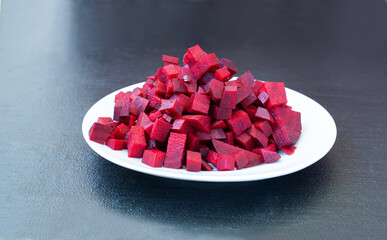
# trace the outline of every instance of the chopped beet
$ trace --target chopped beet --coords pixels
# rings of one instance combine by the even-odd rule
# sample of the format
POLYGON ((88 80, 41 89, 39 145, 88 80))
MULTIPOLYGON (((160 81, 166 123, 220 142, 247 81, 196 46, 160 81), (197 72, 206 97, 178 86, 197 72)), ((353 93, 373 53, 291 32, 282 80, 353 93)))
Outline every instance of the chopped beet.
POLYGON ((237 80, 238 81, 240 81, 243 85, 252 86, 254 83, 254 78, 250 71, 247 71, 247 72, 240 76, 237 80))
POLYGON ((230 119, 226 121, 228 126, 235 134, 237 136, 239 135, 251 126, 252 124, 249 117, 246 112, 245 112, 242 110, 236 110, 232 115, 231 119, 230 119))
POLYGON ((122 139, 116 139, 110 138, 106 141, 106 145, 112 149, 115 150, 123 150, 125 141, 122 139))
POLYGON ((144 129, 142 127, 136 126, 132 126, 130 131, 129 131, 127 147, 128 151, 128 157, 132 157, 139 158, 143 156, 143 153, 147 145, 145 135, 144 129))
POLYGON ((200 139, 197 135, 192 133, 188 133, 187 136, 187 150, 198 151, 199 151, 200 145, 200 139))
POLYGON ((170 168, 178 169, 182 168, 185 150, 186 141, 187 135, 185 134, 171 132, 169 138, 168 143, 164 164, 165 167, 170 168))
POLYGON ((287 99, 285 90, 284 83, 270 82, 265 82, 263 87, 261 88, 268 94, 269 98, 265 105, 269 109, 275 106, 282 105, 286 105, 287 103, 287 99))
POLYGON ((230 171, 234 170, 235 160, 236 159, 232 156, 225 154, 218 156, 217 166, 217 170, 220 171, 230 171))
POLYGON ((181 116, 183 111, 183 107, 179 101, 175 99, 176 100, 162 100, 162 103, 160 108, 158 109, 163 113, 165 113, 171 116, 181 116))
POLYGON ((225 66, 226 66, 229 71, 232 75, 236 74, 238 72, 237 67, 235 63, 235 62, 232 61, 228 59, 224 58, 223 57, 220 61, 220 65, 219 68, 221 68, 225 66))
POLYGON ((122 123, 120 125, 116 127, 112 133, 110 134, 110 138, 111 137, 115 139, 123 139, 124 137, 130 129, 129 127, 122 123))
POLYGON ((235 139, 238 144, 238 145, 247 150, 252 150, 250 149, 254 148, 255 144, 253 137, 245 132, 241 134, 240 135, 235 137, 235 139))
POLYGON ((128 126, 132 126, 135 125, 136 119, 137 121, 137 116, 133 115, 129 115, 128 124, 128 126))
POLYGON ((150 101, 149 104, 152 108, 159 109, 160 109, 160 108, 162 104, 162 100, 163 100, 162 98, 156 95, 154 95, 150 101))
POLYGON ((257 107, 253 105, 248 106, 246 109, 245 107, 245 111, 248 115, 251 121, 254 122, 256 119, 255 115, 257 111, 257 107))
POLYGON ((154 87, 148 91, 146 97, 149 101, 150 100, 156 95, 156 88, 154 87))
POLYGON ((166 84, 158 80, 159 81, 156 81, 154 89, 155 89, 155 94, 162 97, 165 96, 166 92, 166 84))
POLYGON ((164 75, 165 73, 166 77, 172 79, 170 78, 175 78, 179 76, 180 70, 181 67, 177 65, 171 64, 169 65, 167 65, 163 67, 164 75))
POLYGON ((190 124, 192 127, 198 131, 202 131, 205 132, 210 133, 211 125, 211 119, 209 116, 199 115, 185 115, 181 116, 182 119, 186 119, 190 124))
POLYGON ((225 67, 219 68, 219 69, 215 71, 214 76, 216 78, 221 81, 228 80, 228 78, 229 78, 231 74, 228 70, 226 66, 223 66, 225 67))
POLYGON ((213 79, 205 85, 203 89, 204 90, 209 93, 212 101, 218 104, 220 103, 223 93, 224 89, 224 85, 221 81, 214 79, 213 79))
POLYGON ((249 95, 242 101, 241 102, 242 107, 245 109, 252 104, 257 100, 257 97, 253 91, 250 95, 249 95))
POLYGON ((235 167, 239 170, 245 167, 249 161, 247 156, 245 152, 243 151, 242 151, 238 152, 238 153, 234 155, 235 161, 235 167))
MULTIPOLYGON (((276 152, 277 150, 276 144, 274 143, 270 143, 266 148, 262 148, 269 151, 273 151, 276 152)), ((286 148, 288 147, 283 147, 286 148)))
POLYGON ((216 105, 212 105, 211 108, 211 113, 212 117, 216 120, 226 120, 231 118, 232 114, 232 109, 228 108, 221 108, 216 105))
POLYGON ((176 93, 169 99, 172 100, 176 100, 174 99, 178 100, 183 107, 184 110, 182 111, 185 111, 189 109, 191 101, 190 97, 189 97, 186 95, 182 93, 176 93))
POLYGON ((199 44, 187 49, 186 55, 185 53, 183 61, 191 68, 193 66, 203 58, 206 54, 200 47, 199 44))
POLYGON ((258 96, 258 100, 262 106, 266 105, 267 102, 269 98, 269 95, 265 92, 267 91, 261 91, 258 96))
POLYGON ((194 65, 191 67, 191 71, 194 77, 197 79, 201 78, 206 72, 211 71, 219 67, 220 63, 219 59, 218 59, 214 53, 213 53, 205 55, 203 58, 202 58, 194 65))
POLYGON ((202 163, 201 170, 204 171, 212 171, 213 169, 208 163, 203 160, 201 161, 202 163))
POLYGON ((223 129, 219 128, 215 128, 217 129, 211 129, 210 138, 213 139, 226 139, 226 136, 223 129))
POLYGON ((175 121, 174 119, 173 125, 171 131, 181 133, 193 133, 195 132, 193 128, 189 125, 188 121, 184 119, 176 119, 175 121))
POLYGON ((297 147, 294 146, 290 147, 284 147, 280 149, 282 150, 286 153, 284 154, 291 155, 295 152, 296 148, 297 147))
POLYGON ((301 132, 285 126, 281 126, 281 127, 275 129, 272 135, 274 139, 276 144, 278 148, 288 147, 292 145, 299 139, 301 132))
POLYGON ((163 165, 164 160, 165 156, 165 153, 159 150, 155 149, 147 149, 149 150, 145 150, 143 155, 142 162, 143 163, 149 166, 154 167, 162 167, 163 165))
POLYGON ((271 122, 272 122, 272 118, 268 111, 264 108, 262 107, 258 107, 256 112, 255 115, 258 118, 263 120, 267 120, 271 122))
POLYGON ((206 95, 197 93, 196 93, 192 95, 191 96, 191 103, 188 112, 194 114, 204 114, 204 115, 208 114, 209 109, 210 105, 210 97, 206 95))
POLYGON ((253 93, 253 91, 251 87, 246 85, 244 85, 242 86, 237 89, 236 104, 240 103, 243 100, 247 97, 252 93, 253 93))
POLYGON ((256 80, 255 80, 253 85, 252 86, 252 87, 257 94, 261 88, 264 84, 263 82, 256 80))
POLYGON ((211 163, 215 166, 217 166, 217 160, 219 156, 219 154, 218 153, 211 150, 209 150, 207 156, 206 160, 211 163))
POLYGON ((234 145, 234 134, 231 130, 230 132, 225 132, 226 137, 226 141, 225 142, 231 145, 234 145))
POLYGON ((201 81, 203 84, 201 85, 206 85, 208 83, 213 79, 215 79, 214 74, 212 72, 208 72, 202 76, 201 81))
POLYGON ((172 125, 161 118, 160 118, 156 120, 153 126, 150 136, 150 138, 154 139, 161 142, 164 142, 172 127, 172 125))
POLYGON ((276 127, 277 126, 286 126, 293 129, 297 131, 301 131, 302 130, 301 121, 301 116, 300 112, 297 112, 285 107, 275 107, 271 109, 270 108, 270 113, 274 119, 276 127))
POLYGON ((226 86, 224 89, 224 90, 220 103, 220 108, 224 108, 235 109, 236 104, 237 88, 236 86, 226 86))
POLYGON ((90 129, 89 132, 89 136, 90 140, 101 144, 104 144, 106 140, 109 136, 113 130, 111 127, 98 123, 94 123, 90 129))
POLYGON ((267 163, 273 163, 279 160, 282 157, 276 152, 270 151, 263 149, 261 149, 261 154, 266 164, 267 163))
POLYGON ((149 100, 145 98, 138 96, 134 98, 130 105, 129 109, 131 114, 138 116, 140 113, 145 111, 148 106, 149 102, 149 100))
POLYGON ((210 134, 205 132, 201 132, 197 131, 196 134, 199 138, 201 142, 207 142, 211 141, 211 136, 210 134))
POLYGON ((221 120, 220 120, 213 122, 211 125, 211 129, 215 129, 219 128, 223 129, 227 128, 227 126, 225 122, 221 120))
POLYGON ((204 144, 200 144, 199 151, 201 154, 202 158, 206 159, 207 156, 209 151, 210 150, 208 146, 204 144))
POLYGON ((173 119, 171 116, 165 113, 162 115, 162 117, 166 122, 171 123, 173 119))
POLYGON ((256 127, 261 131, 268 137, 272 136, 273 130, 269 122, 265 120, 259 120, 255 122, 254 125, 256 127))
POLYGON ((201 153, 188 150, 187 149, 186 158, 186 167, 187 171, 190 171, 197 172, 201 170, 202 162, 201 153))
POLYGON ((101 123, 101 124, 109 126, 109 124, 113 122, 113 119, 110 117, 99 117, 97 121, 97 123, 101 123))
POLYGON ((157 79, 164 83, 166 82, 166 76, 163 70, 164 69, 160 67, 156 73, 155 75, 156 81, 157 79))
POLYGON ((160 111, 156 110, 158 111, 152 112, 149 114, 149 119, 152 121, 154 121, 158 118, 162 117, 162 115, 161 111, 160 111))
POLYGON ((165 55, 164 56, 163 54, 162 59, 165 65, 174 64, 174 65, 178 65, 179 63, 179 59, 176 57, 165 55))
POLYGON ((268 139, 265 134, 264 134, 253 125, 247 130, 247 133, 254 138, 259 145, 263 147, 267 147, 268 143, 268 139))

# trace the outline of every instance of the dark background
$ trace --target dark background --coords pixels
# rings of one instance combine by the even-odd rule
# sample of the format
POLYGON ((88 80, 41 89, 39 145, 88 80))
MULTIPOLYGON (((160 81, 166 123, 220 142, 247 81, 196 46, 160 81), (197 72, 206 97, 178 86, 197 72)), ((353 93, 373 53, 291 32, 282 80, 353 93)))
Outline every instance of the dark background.
POLYGON ((198 0, 150 1, 95 0, 3 0, 0 27, 0 239, 213 239, 217 237, 225 239, 385 239, 387 235, 387 175, 387 120, 387 2, 382 0, 318 1, 202 1, 198 0), (256 78, 273 81, 284 81, 287 86, 315 99, 331 113, 337 124, 338 138, 332 150, 317 163, 297 173, 273 179, 246 183, 224 184, 185 182, 149 176, 116 166, 100 157, 87 146, 81 134, 81 123, 86 112, 96 101, 113 91, 131 84, 145 80, 146 76, 153 74, 161 63, 161 54, 182 56, 186 48, 199 43, 204 50, 236 61, 240 72, 250 70, 256 78))

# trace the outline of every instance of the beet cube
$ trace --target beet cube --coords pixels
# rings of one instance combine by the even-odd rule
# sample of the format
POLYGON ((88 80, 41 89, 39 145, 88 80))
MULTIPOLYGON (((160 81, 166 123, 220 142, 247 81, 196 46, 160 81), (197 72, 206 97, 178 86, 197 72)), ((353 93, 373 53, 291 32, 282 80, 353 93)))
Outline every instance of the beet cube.
POLYGON ((248 71, 242 75, 239 77, 238 77, 237 81, 239 81, 245 85, 252 86, 254 83, 254 78, 250 71, 248 71))
POLYGON ((147 149, 149 150, 145 150, 143 155, 142 162, 143 163, 149 166, 154 167, 162 167, 163 165, 164 160, 165 156, 165 153, 159 150, 153 149, 147 149))
POLYGON ((151 130, 150 138, 154 139, 161 142, 164 142, 172 127, 172 124, 169 123, 160 118, 158 119, 157 119, 153 125, 152 132, 151 130))
POLYGON ((129 128, 130 127, 134 125, 135 125, 137 118, 137 116, 133 115, 129 115, 128 124, 129 128))
POLYGON ((160 97, 156 95, 154 95, 150 101, 149 104, 150 106, 156 109, 160 109, 160 108, 162 104, 162 100, 164 100, 160 97))
POLYGON ((175 121, 174 119, 173 125, 171 131, 181 133, 193 133, 195 132, 193 128, 189 125, 188 121, 184 119, 176 119, 175 121))
POLYGON ((268 137, 272 136, 273 130, 269 122, 264 120, 258 120, 258 121, 254 123, 254 126, 258 128, 261 131, 268 137))
POLYGON ((237 136, 239 135, 251 126, 252 124, 249 117, 246 112, 245 112, 242 110, 236 110, 232 115, 231 119, 228 119, 226 122, 229 127, 235 134, 237 136))
POLYGON ((164 83, 166 82, 166 76, 163 70, 164 69, 160 67, 154 76, 155 76, 156 80, 158 79, 159 80, 164 83))
POLYGON ((201 154, 202 158, 206 158, 210 149, 209 148, 208 146, 204 144, 200 144, 199 151, 201 154))
POLYGON ((245 167, 249 161, 247 156, 245 152, 243 151, 241 151, 234 155, 235 161, 235 165, 238 170, 239 170, 245 167))
POLYGON ((218 153, 211 150, 209 150, 206 158, 208 162, 212 163, 215 166, 217 166, 217 160, 219 156, 219 154, 218 153))
POLYGON ((256 80, 254 80, 254 84, 252 86, 253 90, 257 93, 259 93, 259 91, 264 84, 263 82, 256 80))
POLYGON ((161 111, 157 111, 159 110, 152 112, 149 114, 149 119, 152 121, 154 121, 158 118, 162 117, 162 115, 161 111))
POLYGON ((254 92, 253 92, 242 101, 241 102, 242 107, 245 109, 252 104, 257 100, 257 97, 254 92))
POLYGON ((186 158, 186 167, 187 171, 190 171, 197 172, 201 170, 202 162, 201 153, 188 150, 187 149, 186 158))
POLYGON ((269 96, 265 91, 261 91, 258 96, 258 98, 257 96, 259 102, 262 106, 266 105, 267 102, 269 98, 269 96))
POLYGON ((276 152, 265 150, 266 149, 261 149, 261 154, 266 164, 267 163, 273 163, 277 161, 281 158, 280 155, 276 152))
POLYGON ((125 141, 122 139, 117 139, 109 138, 108 140, 107 138, 106 145, 109 147, 114 150, 123 150, 125 141))
POLYGON ((292 110, 285 107, 275 107, 271 109, 270 108, 270 113, 274 119, 276 127, 277 126, 282 126, 280 125, 286 126, 295 130, 300 131, 302 130, 301 121, 301 116, 300 112, 297 112, 292 110))
POLYGON ((299 139, 301 132, 285 126, 281 126, 281 127, 275 129, 272 135, 277 146, 277 147, 281 148, 290 146, 292 145, 299 139))
POLYGON ((145 98, 138 96, 134 98, 130 105, 129 109, 131 114, 138 116, 140 113, 146 111, 147 108, 149 103, 149 100, 145 98))
POLYGON ((206 54, 200 47, 199 45, 195 45, 187 50, 186 54, 184 55, 184 59, 183 59, 186 64, 190 67, 191 67, 201 60, 206 54))
POLYGON ((245 111, 248 115, 251 121, 254 122, 256 119, 255 115, 257 111, 257 107, 253 105, 251 105, 244 109, 245 111))
POLYGON ((218 104, 219 104, 223 95, 224 88, 224 84, 220 81, 215 79, 212 79, 211 81, 206 84, 203 88, 205 91, 209 93, 212 101, 218 104))
POLYGON ((206 72, 211 71, 219 67, 220 63, 219 59, 218 59, 214 53, 213 53, 205 55, 203 58, 201 58, 196 64, 191 67, 191 71, 194 77, 197 79, 201 78, 206 72))
POLYGON ((197 131, 195 134, 198 136, 201 142, 208 142, 211 140, 211 136, 210 133, 203 132, 197 131))
POLYGON ((184 115, 179 118, 185 119, 188 121, 193 128, 199 131, 204 131, 202 132, 210 133, 211 125, 211 119, 209 116, 199 115, 184 115))
POLYGON ((173 95, 170 99, 171 100, 173 100, 177 99, 183 107, 184 110, 188 110, 190 106, 191 102, 191 98, 182 93, 177 93, 173 95))
POLYGON ((235 160, 236 159, 232 156, 225 154, 224 155, 220 155, 218 158, 217 165, 217 170, 220 171, 230 171, 234 170, 235 160))
POLYGON ((296 148, 297 147, 294 146, 290 147, 284 147, 280 149, 282 150, 286 153, 284 154, 291 155, 295 152, 296 148))
POLYGON ((172 88, 174 93, 187 93, 188 90, 183 80, 182 79, 174 78, 172 79, 171 79, 170 83, 172 84, 172 88))
POLYGON ((257 143, 258 143, 263 147, 267 147, 268 143, 268 139, 265 134, 264 134, 253 125, 247 130, 247 133, 255 139, 257 143))
POLYGON ((155 94, 162 97, 165 96, 166 92, 166 84, 160 81, 156 81, 155 86, 155 94))
POLYGON ((220 120, 213 122, 211 125, 211 129, 215 129, 219 128, 223 129, 227 128, 227 126, 225 122, 221 120, 220 120))
POLYGON ((199 151, 200 145, 200 139, 197 135, 192 133, 188 133, 187 136, 187 150, 195 151, 199 151))
POLYGON ((219 128, 215 128, 217 129, 211 129, 210 136, 211 139, 226 139, 226 136, 223 129, 219 128))
POLYGON ((115 121, 119 121, 120 117, 120 114, 122 106, 122 102, 120 101, 118 102, 116 102, 114 106, 113 118, 115 121))
POLYGON ((233 75, 237 73, 238 72, 237 67, 235 63, 235 62, 232 61, 228 59, 224 58, 223 57, 220 61, 220 65, 219 67, 221 68, 225 66, 226 66, 229 72, 233 75))
POLYGON ((210 105, 210 97, 206 95, 197 93, 196 93, 192 95, 191 96, 191 103, 190 107, 188 111, 189 113, 198 114, 208 114, 209 109, 210 105))
POLYGON ((230 132, 225 132, 226 139, 225 142, 231 145, 234 145, 234 134, 231 130, 230 132))
POLYGON ((164 65, 174 64, 175 65, 179 65, 179 59, 176 57, 165 55, 164 56, 163 54, 162 59, 164 63, 164 65))
POLYGON ((268 94, 269 98, 265 105, 269 109, 275 106, 282 105, 286 105, 287 103, 286 91, 285 90, 284 83, 270 82, 265 82, 263 87, 261 88, 268 94))
POLYGON ((212 79, 215 79, 214 74, 212 72, 208 72, 204 74, 201 79, 201 83, 205 85, 205 84, 209 83, 212 79))
POLYGON ((100 123, 94 123, 90 129, 89 132, 89 136, 90 140, 101 144, 104 144, 106 140, 109 136, 113 130, 111 127, 104 125, 100 123))
POLYGON ((161 106, 159 110, 163 113, 166 113, 171 116, 181 116, 181 115, 183 111, 183 107, 179 101, 175 99, 176 100, 162 100, 162 102, 161 106))
POLYGON ((264 108, 260 107, 258 107, 256 112, 255 115, 256 117, 260 119, 265 120, 272 122, 272 118, 268 111, 264 108))
POLYGON ((191 81, 187 81, 186 80, 185 85, 187 88, 187 94, 190 95, 196 93, 198 88, 197 85, 197 81, 193 79, 189 80, 191 81))
POLYGON ((255 147, 255 143, 253 137, 245 132, 241 134, 240 135, 235 137, 235 139, 238 144, 238 145, 247 150, 250 150, 254 148, 255 147))
POLYGON ((225 82, 225 86, 234 86, 239 87, 237 88, 244 86, 242 85, 244 84, 239 81, 233 80, 235 81, 229 81, 225 82))
POLYGON ((243 100, 247 97, 252 93, 253 93, 253 92, 252 88, 246 85, 244 85, 242 86, 237 89, 236 104, 240 103, 243 100))
POLYGON ((212 171, 213 169, 208 163, 203 160, 202 159, 202 163, 201 170, 204 171, 212 171))
POLYGON ((220 108, 224 108, 235 109, 236 104, 237 88, 236 86, 226 86, 224 89, 223 95, 220 102, 220 108))
POLYGON ((222 81, 227 80, 230 76, 231 74, 228 70, 226 66, 225 66, 221 68, 216 71, 215 70, 214 77, 216 77, 218 80, 222 81))
MULTIPOLYGON (((265 148, 261 148, 269 151, 271 151, 276 152, 277 150, 276 144, 275 143, 271 143, 265 148)), ((281 149, 287 148, 288 147, 285 147, 281 149)), ((294 148, 296 148, 295 146, 294 148)))
POLYGON ((173 119, 171 116, 165 113, 162 115, 162 117, 166 122, 171 123, 173 119))
POLYGON ((128 151, 128 157, 132 157, 139 158, 143 156, 143 153, 147 145, 146 141, 145 134, 143 127, 136 126, 132 126, 129 132, 128 139, 127 147, 128 151))
POLYGON ((221 108, 215 105, 212 105, 211 108, 211 114, 214 119, 219 120, 226 120, 231 118, 232 114, 232 109, 228 108, 221 108))
POLYGON ((154 87, 148 91, 146 95, 146 98, 149 100, 151 100, 153 97, 154 96, 156 95, 156 88, 154 87))
POLYGON ((168 168, 180 169, 183 165, 183 163, 185 148, 187 135, 185 134, 171 132, 168 142, 166 154, 164 162, 164 166, 168 168))
POLYGON ((118 101, 122 101, 122 100, 125 95, 125 93, 121 91, 119 93, 115 95, 115 101, 113 102, 117 103, 118 101))
POLYGON ((109 126, 110 125, 108 124, 113 122, 113 119, 110 117, 98 117, 97 123, 101 123, 101 124, 109 126))
POLYGON ((111 137, 115 139, 123 139, 124 137, 130 129, 129 127, 122 123, 120 125, 116 127, 112 133, 110 134, 110 138, 111 137))
POLYGON ((166 77, 171 79, 172 78, 177 78, 179 76, 180 70, 181 67, 177 65, 169 64, 171 65, 167 65, 163 67, 164 75, 165 73, 166 77))

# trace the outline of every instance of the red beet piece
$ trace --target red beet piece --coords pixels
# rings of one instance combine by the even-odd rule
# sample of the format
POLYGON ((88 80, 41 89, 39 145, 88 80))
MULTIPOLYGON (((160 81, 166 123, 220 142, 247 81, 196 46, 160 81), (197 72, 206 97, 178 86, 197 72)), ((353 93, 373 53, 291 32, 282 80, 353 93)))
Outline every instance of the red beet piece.
POLYGON ((218 104, 220 103, 223 93, 224 89, 224 85, 221 81, 214 79, 211 80, 211 81, 206 84, 203 88, 204 91, 208 92, 210 96, 212 101, 218 104))
POLYGON ((167 65, 163 67, 164 75, 165 73, 166 77, 171 79, 172 78, 177 78, 179 76, 180 70, 181 67, 177 65, 169 64, 171 65, 167 65))
POLYGON ((156 80, 158 79, 159 80, 164 83, 166 82, 166 76, 163 70, 164 69, 160 67, 154 76, 155 76, 156 80))
POLYGON ((116 102, 114 106, 113 118, 115 121, 119 121, 120 119, 120 114, 122 106, 122 102, 120 101, 118 102, 116 102))
POLYGON ((261 154, 266 164, 267 163, 273 163, 277 161, 281 158, 279 154, 276 152, 270 151, 263 149, 261 149, 261 154))
POLYGON ((166 93, 166 84, 158 80, 157 82, 156 80, 155 87, 155 94, 159 96, 164 97, 166 93))
POLYGON ((211 129, 215 129, 219 128, 223 129, 227 128, 227 126, 225 122, 221 120, 220 120, 213 122, 211 125, 211 129))
POLYGON ((255 114, 257 111, 257 107, 253 105, 251 105, 244 109, 245 111, 248 115, 251 121, 254 122, 256 119, 255 114))
POLYGON ((106 145, 109 147, 114 150, 123 150, 125 141, 122 139, 117 139, 109 138, 108 140, 107 138, 106 145))
POLYGON ((128 151, 128 157, 132 157, 139 158, 143 156, 143 153, 147 145, 145 135, 144 129, 142 127, 136 126, 132 126, 128 136, 128 143, 127 147, 128 151))
POLYGON ((223 130, 224 129, 218 128, 214 129, 211 129, 210 136, 211 139, 226 139, 226 136, 223 130))
POLYGON ((224 108, 235 109, 236 104, 237 88, 236 86, 226 86, 224 89, 223 95, 221 100, 220 103, 220 108, 224 108))
POLYGON ((262 156, 257 154, 243 149, 226 143, 222 142, 218 140, 212 140, 213 145, 217 153, 221 155, 225 154, 232 155, 232 156, 236 154, 241 151, 245 151, 247 156, 249 160, 249 163, 245 166, 248 167, 249 167, 257 165, 264 162, 263 161, 262 156))
POLYGON ((190 171, 197 172, 201 170, 202 162, 201 153, 188 150, 187 149, 186 158, 186 167, 187 171, 190 171))
POLYGON ((229 81, 225 82, 225 86, 234 86, 239 87, 237 88, 244 86, 242 85, 244 84, 239 81, 233 80, 235 81, 229 81))
POLYGON ((239 77, 238 77, 237 81, 239 81, 245 85, 252 86, 254 83, 254 78, 250 71, 248 71, 242 75, 239 77))
POLYGON ((115 101, 113 102, 117 103, 118 101, 122 101, 122 100, 125 95, 125 93, 121 91, 119 93, 115 95, 115 101))
POLYGON ((247 156, 245 152, 243 151, 241 151, 234 155, 235 161, 235 165, 238 170, 239 170, 245 167, 249 161, 247 156))
POLYGON ((162 100, 163 100, 162 98, 156 95, 154 95, 150 101, 149 104, 150 106, 156 109, 159 109, 160 108, 162 104, 162 100))
POLYGON ((285 126, 281 126, 281 127, 275 129, 272 135, 277 146, 279 148, 287 147, 292 145, 299 139, 301 132, 285 126))
POLYGON ((259 145, 263 147, 267 147, 268 143, 268 139, 265 134, 264 134, 253 125, 247 130, 247 133, 254 138, 259 145))
POLYGON ((142 88, 148 92, 155 87, 154 86, 153 84, 149 84, 145 83, 142 88))
POLYGON ((280 125, 286 126, 295 130, 300 131, 302 130, 301 121, 301 116, 300 112, 297 112, 290 109, 286 107, 275 107, 271 109, 270 108, 270 113, 274 119, 276 127, 277 126, 282 126, 280 125))
POLYGON ((226 121, 226 122, 229 127, 235 134, 237 136, 239 135, 251 126, 252 124, 249 117, 246 112, 245 112, 242 110, 237 110, 232 114, 232 118, 226 121))
POLYGON ((263 82, 256 80, 254 80, 254 84, 252 86, 253 89, 257 94, 261 88, 264 84, 263 82))
POLYGON ((148 91, 146 95, 146 97, 149 101, 150 100, 156 95, 156 88, 154 87, 148 91))
POLYGON ((201 153, 202 158, 206 159, 207 156, 210 149, 209 148, 207 145, 201 143, 199 148, 199 152, 201 153))
POLYGON ((159 110, 163 113, 165 113, 171 116, 181 116, 181 115, 183 111, 183 107, 179 101, 175 99, 176 100, 162 100, 162 102, 161 106, 159 110))
POLYGON ((165 156, 165 153, 159 150, 153 149, 147 149, 149 150, 145 150, 143 155, 142 162, 143 163, 149 166, 154 167, 162 167, 163 165, 164 160, 165 156))
POLYGON ((122 123, 120 125, 116 127, 112 133, 110 134, 110 138, 111 137, 115 139, 123 139, 124 137, 130 129, 129 127, 122 123))
POLYGON ((215 71, 214 76, 215 77, 219 80, 221 81, 228 80, 228 78, 229 78, 231 74, 228 70, 226 66, 223 67, 215 71))
POLYGON ((113 130, 111 127, 98 123, 94 123, 90 129, 89 132, 89 136, 90 140, 101 144, 104 144, 106 140, 109 136, 113 130))
POLYGON ((200 145, 200 139, 197 135, 192 133, 188 133, 187 136, 187 150, 195 151, 199 151, 200 145))
POLYGON ((198 114, 204 114, 204 115, 208 114, 209 109, 210 105, 210 97, 206 95, 202 94, 196 93, 192 95, 191 96, 191 103, 190 107, 188 111, 189 113, 198 114))
POLYGON ((296 148, 297 147, 294 146, 290 147, 284 147, 280 149, 282 150, 286 153, 284 154, 291 155, 295 152, 296 148))
POLYGON ((162 59, 164 63, 164 65, 175 64, 173 65, 178 65, 179 63, 179 59, 176 57, 165 55, 164 56, 163 54, 162 59))
POLYGON ((177 93, 173 95, 170 99, 170 100, 174 100, 177 99, 183 107, 184 110, 182 111, 185 111, 189 109, 191 102, 191 101, 190 97, 189 97, 182 93, 177 93))
POLYGON ((162 117, 162 115, 161 111, 157 111, 159 110, 152 112, 149 114, 149 119, 152 121, 154 121, 158 118, 162 117))
POLYGON ((208 72, 204 74, 201 79, 201 83, 204 85, 208 83, 213 79, 215 79, 214 74, 212 72, 208 72))
POLYGON ((276 152, 277 150, 276 144, 275 143, 271 143, 265 148, 261 148, 269 151, 271 151, 276 152))
POLYGON ((219 59, 216 57, 215 53, 211 53, 206 55, 202 58, 195 65, 191 67, 191 71, 194 77, 197 79, 201 78, 206 72, 211 71, 219 67, 220 63, 219 59))
POLYGON ((153 76, 155 75, 146 77, 145 85, 146 84, 150 84, 154 85, 154 83, 156 80, 157 79, 153 76))
POLYGON ((161 118, 160 118, 156 120, 153 126, 150 136, 150 138, 154 139, 161 142, 164 142, 172 127, 172 124, 169 123, 165 121, 161 118))
POLYGON ((209 142, 211 139, 211 135, 208 133, 197 131, 195 134, 198 136, 201 142, 209 142))
POLYGON ((102 123, 100 124, 107 125, 108 127, 109 123, 111 123, 113 122, 113 119, 110 117, 98 117, 97 123, 102 123))
POLYGON ((143 112, 147 109, 149 102, 149 100, 145 98, 138 96, 134 98, 130 105, 129 109, 131 114, 138 116, 141 112, 143 112))
POLYGON ((165 113, 162 115, 162 117, 166 122, 171 123, 173 119, 171 116, 165 113))
POLYGON ((200 47, 199 44, 187 49, 186 55, 185 53, 184 58, 184 62, 190 67, 194 66, 194 65, 202 59, 206 54, 200 47))
POLYGON ((255 147, 255 143, 253 137, 245 132, 241 134, 240 135, 235 137, 235 139, 238 144, 238 145, 247 150, 250 150, 254 148, 255 147))
POLYGON ((266 103, 265 106, 269 109, 276 106, 281 105, 286 105, 287 103, 287 99, 285 90, 284 83, 270 82, 265 82, 263 87, 261 88, 268 94, 269 98, 266 103))
POLYGON ((219 67, 221 68, 225 66, 226 66, 229 72, 233 75, 237 73, 238 72, 237 67, 235 63, 235 62, 232 61, 228 59, 224 58, 223 57, 220 61, 220 65, 219 67))
POLYGON ((168 143, 164 164, 165 167, 170 168, 178 169, 182 168, 183 164, 184 155, 186 142, 187 135, 185 134, 171 132, 169 138, 168 143))
POLYGON ((217 166, 217 160, 219 156, 219 154, 218 153, 211 150, 209 150, 207 156, 207 158, 206 158, 208 162, 212 163, 215 166, 217 166))
POLYGON ((186 119, 194 129, 208 133, 210 133, 211 125, 211 119, 209 116, 199 115, 184 115, 180 117, 182 119, 186 119))
POLYGON ((211 105, 211 114, 214 119, 219 120, 226 120, 231 118, 232 114, 232 109, 228 108, 221 108, 215 105, 211 105))
POLYGON ((171 80, 173 91, 173 93, 187 93, 188 90, 186 85, 182 79, 175 78, 171 79, 171 80))
POLYGON ((241 102, 242 107, 245 109, 252 104, 257 100, 257 97, 254 92, 253 92, 242 101, 241 102))
POLYGON ((202 161, 202 165, 201 170, 204 171, 212 171, 213 169, 208 163, 203 160, 202 161))
POLYGON ((193 133, 195 132, 193 128, 189 125, 188 121, 184 119, 176 119, 175 121, 174 119, 173 125, 171 131, 181 133, 193 133))
POLYGON ((231 145, 234 145, 234 134, 231 130, 230 132, 225 132, 226 137, 225 142, 231 145))
POLYGON ((217 166, 217 170, 220 171, 230 171, 234 170, 235 160, 236 159, 232 156, 225 154, 218 156, 217 166))
POLYGON ((138 117, 134 115, 130 115, 128 121, 128 126, 130 127, 134 125, 135 125, 137 118, 138 117))
POLYGON ((190 95, 196 93, 198 88, 197 85, 197 81, 193 79, 189 80, 191 81, 187 81, 186 80, 185 85, 187 88, 187 94, 190 95))
POLYGON ((265 120, 272 122, 272 118, 268 111, 266 109, 262 107, 258 107, 256 112, 255 115, 256 117, 260 119, 265 120))
POLYGON ((255 122, 254 125, 256 127, 261 131, 268 137, 272 136, 273 130, 269 122, 264 120, 259 120, 255 122))
POLYGON ((267 102, 269 98, 269 96, 265 91, 261 91, 258 96, 258 98, 257 96, 259 102, 262 106, 266 105, 267 102))
POLYGON ((244 85, 242 86, 237 89, 236 104, 240 103, 243 100, 247 97, 252 93, 253 93, 253 91, 251 87, 246 85, 244 85))

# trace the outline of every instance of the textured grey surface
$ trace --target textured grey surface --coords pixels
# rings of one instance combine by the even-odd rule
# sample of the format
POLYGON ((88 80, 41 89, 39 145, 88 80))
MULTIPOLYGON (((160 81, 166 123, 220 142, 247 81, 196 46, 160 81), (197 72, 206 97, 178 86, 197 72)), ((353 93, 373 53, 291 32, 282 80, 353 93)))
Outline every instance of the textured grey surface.
POLYGON ((386 239, 387 159, 387 96, 387 3, 381 0, 359 1, 185 1, 34 0, 3 0, 0 27, 0 239, 215 239, 386 239), (81 122, 86 111, 100 98, 117 89, 144 80, 145 76, 153 74, 160 64, 162 53, 181 56, 186 48, 199 43, 204 50, 235 60, 241 72, 250 70, 256 78, 274 81, 284 81, 287 86, 311 97, 324 106, 334 117, 338 130, 337 142, 327 156, 317 163, 295 174, 269 180, 234 184, 217 184, 176 181, 149 176, 119 167, 101 158, 88 147, 81 136, 81 122))

